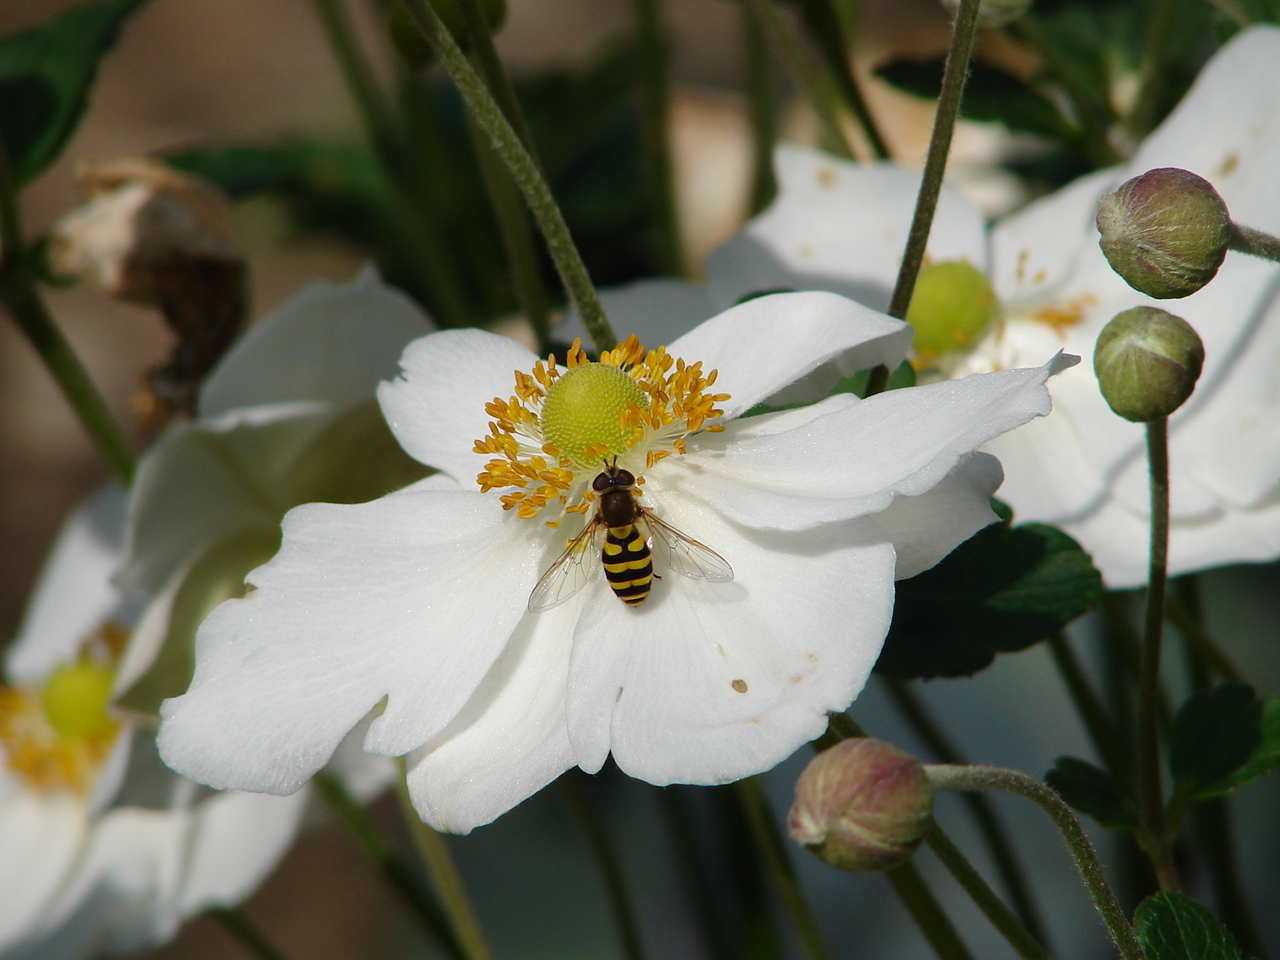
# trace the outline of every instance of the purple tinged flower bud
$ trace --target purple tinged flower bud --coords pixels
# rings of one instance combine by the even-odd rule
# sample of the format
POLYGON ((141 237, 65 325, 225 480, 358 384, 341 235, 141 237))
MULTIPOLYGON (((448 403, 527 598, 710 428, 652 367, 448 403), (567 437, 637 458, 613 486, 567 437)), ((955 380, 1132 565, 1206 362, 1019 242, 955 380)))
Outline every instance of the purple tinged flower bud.
POLYGON ((1101 236, 1100 245, 1112 268, 1134 288, 1155 299, 1183 298, 1197 291, 1213 278, 1226 255, 1232 225, 1225 203, 1208 181, 1183 169, 1158 167, 1124 183, 1114 192, 1099 198, 1096 223, 1101 236))
POLYGON ((889 869, 907 860, 919 846, 932 816, 933 790, 920 764, 909 754, 881 740, 862 737, 844 740, 814 757, 796 781, 795 799, 788 816, 789 835, 831 866, 850 871, 877 871, 889 869))
POLYGON ((1095 346, 1094 369, 1103 395, 1114 412, 1130 421, 1147 422, 1167 416, 1180 407, 1192 393, 1204 360, 1203 344, 1195 330, 1183 319, 1155 307, 1136 307, 1117 314, 1103 329, 1095 346))

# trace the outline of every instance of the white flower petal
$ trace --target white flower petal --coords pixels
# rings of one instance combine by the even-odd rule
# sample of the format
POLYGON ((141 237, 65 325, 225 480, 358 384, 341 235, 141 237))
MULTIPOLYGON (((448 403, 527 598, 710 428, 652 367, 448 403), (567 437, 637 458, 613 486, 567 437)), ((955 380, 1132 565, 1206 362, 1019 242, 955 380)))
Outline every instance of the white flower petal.
POLYGON ((845 298, 825 292, 783 293, 757 298, 728 309, 668 345, 670 355, 690 362, 703 361, 703 370, 719 369, 719 377, 713 390, 729 394, 731 399, 719 405, 727 419, 737 416, 828 361, 838 357, 853 368, 862 369, 879 364, 896 367, 905 355, 912 337, 911 327, 845 298))
POLYGON ((976 532, 998 519, 990 505, 990 498, 1000 485, 1003 475, 999 461, 987 454, 976 453, 960 462, 945 478, 930 490, 917 496, 896 498, 887 509, 871 517, 892 541, 896 552, 896 579, 906 579, 931 568, 976 532))
POLYGON ((488 434, 489 417, 484 406, 496 397, 506 399, 515 393, 515 371, 530 372, 538 358, 515 340, 476 329, 444 331, 410 343, 400 361, 402 371, 399 377, 378 387, 378 399, 388 423, 404 450, 420 462, 451 474, 460 484, 474 488, 475 477, 491 457, 473 452, 474 442, 488 434))
MULTIPOLYGON (((779 196, 775 203, 707 259, 707 276, 713 299, 721 305, 729 305, 745 294, 770 289, 819 289, 840 293, 880 311, 887 307, 902 257, 920 183, 920 173, 886 164, 855 164, 806 148, 780 145, 775 152, 775 167, 779 181, 779 196)), ((966 260, 983 270, 986 266, 985 224, 981 212, 948 186, 942 188, 927 251, 932 260, 966 260)))
POLYGON ((197 636, 197 668, 187 694, 164 703, 159 741, 162 755, 173 768, 211 786, 292 793, 327 761, 342 738, 385 696, 386 711, 371 726, 365 749, 389 755, 402 754, 424 743, 455 716, 502 649, 522 615, 525 600, 538 575, 538 530, 501 510, 496 499, 479 493, 422 491, 412 487, 364 505, 308 504, 284 518, 285 543, 275 559, 249 576, 258 589, 244 599, 225 602, 203 623, 197 636))
POLYGON ((526 616, 466 706, 450 725, 411 758, 408 782, 415 808, 425 821, 440 830, 463 834, 492 820, 552 781, 576 762, 566 729, 565 703, 574 625, 581 611, 582 602, 577 598, 542 614, 526 616))
POLYGON ((845 403, 794 429, 763 436, 739 436, 735 422, 722 434, 701 436, 686 457, 676 458, 668 472, 685 475, 690 486, 696 481, 698 494, 733 521, 761 529, 802 529, 833 520, 886 510, 895 496, 914 496, 926 492, 945 477, 966 454, 993 437, 1050 410, 1045 383, 1048 378, 1077 360, 1060 354, 1041 367, 1001 371, 905 390, 888 391, 856 404, 845 403))
POLYGON ((694 581, 661 569, 650 599, 636 609, 619 602, 602 583, 595 584, 574 637, 567 706, 570 735, 579 764, 588 771, 598 769, 609 749, 624 772, 656 784, 726 782, 770 768, 825 729, 827 711, 844 709, 860 690, 876 660, 888 626, 892 602, 893 552, 876 526, 865 521, 831 524, 802 535, 742 530, 682 497, 668 495, 655 506, 664 518, 720 552, 734 567, 735 581, 718 585, 694 581))
POLYGON ((406 294, 383 283, 371 265, 353 281, 339 286, 322 280, 308 285, 253 326, 219 363, 201 390, 198 406, 201 417, 217 416, 240 407, 295 401, 320 400, 341 408, 368 396, 378 382, 396 375, 399 355, 410 341, 429 332, 434 324, 406 294))
POLYGON ((12 645, 6 651, 6 675, 11 683, 33 684, 45 679, 57 664, 75 660, 84 641, 110 617, 128 621, 137 613, 135 605, 126 602, 110 581, 123 557, 124 494, 120 487, 110 483, 96 492, 68 518, 59 534, 37 582, 12 645))
MULTIPOLYGON (((634 333, 647 348, 667 344, 724 308, 714 306, 705 285, 669 278, 650 278, 611 288, 604 288, 599 291, 599 298, 614 331, 622 340, 634 333)), ((565 342, 580 338, 585 349, 593 353, 594 344, 575 309, 570 310, 568 316, 554 331, 555 337, 565 342)))
POLYGON ((0 900, 5 906, 0 912, 0 951, 6 951, 26 935, 44 928, 46 907, 74 867, 87 827, 84 800, 66 793, 39 794, 12 778, 6 768, 0 768, 0 851, 0 900))

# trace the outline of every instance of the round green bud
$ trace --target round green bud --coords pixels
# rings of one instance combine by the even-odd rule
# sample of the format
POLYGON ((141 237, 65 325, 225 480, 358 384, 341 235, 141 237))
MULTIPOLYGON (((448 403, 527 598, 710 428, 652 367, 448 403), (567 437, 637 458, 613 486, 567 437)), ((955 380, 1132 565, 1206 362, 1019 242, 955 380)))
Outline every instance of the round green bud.
POLYGON ((796 781, 795 800, 788 815, 788 829, 792 838, 832 866, 849 871, 878 871, 893 868, 908 859, 920 845, 932 816, 934 790, 919 763, 907 753, 883 741, 863 737, 844 740, 814 757, 796 781))
POLYGON ((996 313, 996 297, 986 276, 971 264, 961 261, 944 261, 924 268, 920 271, 905 320, 915 328, 914 350, 918 358, 928 361, 950 352, 970 347, 987 328, 996 313))
MULTIPOLYGON (((385 9, 386 26, 393 45, 399 54, 411 65, 420 67, 428 65, 434 61, 434 53, 429 43, 420 30, 402 0, 390 0, 385 9)), ((427 0, 461 48, 469 48, 469 38, 462 12, 458 5, 458 0, 427 0)), ((480 0, 481 8, 490 30, 495 33, 502 27, 507 15, 506 0, 480 0)))
POLYGON ((1147 422, 1167 416, 1180 407, 1192 393, 1204 361, 1203 345, 1195 330, 1183 319, 1155 307, 1136 307, 1117 314, 1104 328, 1098 338, 1094 353, 1094 369, 1102 394, 1114 412, 1130 421, 1147 422))
POLYGON ((1103 195, 1098 202, 1096 223, 1101 236, 1100 245, 1112 268, 1135 289, 1156 299, 1181 298, 1196 292, 1213 278, 1226 255, 1232 225, 1225 203, 1209 182, 1183 169, 1158 167, 1124 183, 1113 193, 1103 195))
POLYGON ((56 732, 64 737, 73 738, 109 733, 116 724, 107 711, 114 679, 111 670, 91 663, 79 663, 57 667, 42 693, 45 717, 56 732))
POLYGON ((633 432, 633 427, 624 428, 619 420, 633 404, 641 410, 648 410, 649 399, 632 378, 620 368, 592 361, 572 368, 560 375, 548 390, 542 406, 541 421, 544 440, 557 448, 561 455, 580 467, 594 466, 611 456, 622 455, 628 448, 627 442, 633 432), (606 453, 587 456, 586 449, 601 445, 606 453))
MULTIPOLYGON (((979 0, 978 24, 991 27, 1002 27, 1022 17, 1032 5, 1032 0, 979 0)), ((958 12, 959 0, 942 0, 943 4, 953 16, 958 12)))

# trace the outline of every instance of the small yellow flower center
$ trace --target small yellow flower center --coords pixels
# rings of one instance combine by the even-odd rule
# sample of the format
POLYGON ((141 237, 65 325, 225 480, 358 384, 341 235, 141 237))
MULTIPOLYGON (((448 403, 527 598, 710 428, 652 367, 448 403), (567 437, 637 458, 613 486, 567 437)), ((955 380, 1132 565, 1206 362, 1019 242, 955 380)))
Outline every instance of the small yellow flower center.
POLYGON ((972 346, 989 325, 996 312, 996 297, 986 276, 971 264, 961 261, 945 261, 923 268, 919 275, 908 310, 906 319, 915 329, 914 351, 918 361, 928 364, 937 357, 972 346))
POLYGON ((541 415, 542 432, 545 443, 553 445, 576 467, 586 469, 612 456, 616 457, 626 452, 636 430, 635 425, 626 423, 626 415, 633 407, 646 412, 650 401, 632 377, 617 367, 593 361, 570 369, 555 380, 543 401, 541 415))
POLYGON ((63 789, 87 794, 121 726, 108 709, 114 674, 110 666, 119 656, 123 631, 118 625, 108 623, 85 644, 90 653, 75 662, 57 667, 43 688, 0 686, 0 760, 33 790, 63 789))
POLYGON ((709 393, 718 371, 703 372, 701 362, 687 363, 668 354, 662 346, 648 351, 632 336, 595 362, 588 361, 577 340, 570 349, 562 370, 551 355, 547 362, 538 361, 531 373, 515 372, 515 396, 495 399, 485 406, 491 419, 488 435, 476 441, 474 452, 494 455, 477 478, 482 491, 506 489, 501 498, 505 509, 515 509, 521 518, 534 518, 546 507, 556 504, 565 512, 587 513, 591 503, 590 483, 606 464, 616 462, 643 483, 643 472, 668 455, 686 453, 685 439, 695 432, 724 430, 721 425, 707 422, 724 414, 716 405, 729 399, 729 395, 709 393))
POLYGON ((91 737, 115 729, 115 722, 107 712, 113 680, 112 672, 97 664, 82 662, 72 665, 63 665, 56 669, 43 692, 43 707, 50 726, 64 738, 91 737))

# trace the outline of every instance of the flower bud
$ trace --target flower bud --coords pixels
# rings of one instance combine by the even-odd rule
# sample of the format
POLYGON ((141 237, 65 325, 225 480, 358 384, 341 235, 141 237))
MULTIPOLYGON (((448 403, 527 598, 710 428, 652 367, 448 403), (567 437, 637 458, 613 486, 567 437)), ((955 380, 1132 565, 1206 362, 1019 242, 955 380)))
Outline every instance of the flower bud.
MULTIPOLYGON (((434 52, 406 7, 402 0, 392 0, 387 4, 385 13, 387 29, 393 45, 406 62, 417 67, 422 67, 434 62, 434 52)), ((464 49, 469 48, 469 39, 464 18, 456 0, 427 0, 444 23, 453 39, 464 49)), ((480 5, 490 30, 496 33, 505 21, 507 13, 506 0, 480 0, 480 5)))
POLYGON ((889 869, 909 859, 921 842, 932 815, 933 790, 920 764, 905 752, 883 741, 861 737, 844 740, 814 757, 796 781, 795 798, 787 819, 791 837, 830 865, 848 871, 876 871, 889 869))
POLYGON ((1103 195, 1098 202, 1096 223, 1101 236, 1100 245, 1112 268, 1134 288, 1155 299, 1183 298, 1197 291, 1213 278, 1225 257, 1230 237, 1231 222, 1226 205, 1211 184, 1199 176, 1177 168, 1157 168, 1125 182, 1113 193, 1103 195))
POLYGON ((1103 395, 1114 412, 1130 421, 1147 422, 1167 416, 1181 406, 1191 394, 1202 368, 1204 353, 1202 342, 1194 329, 1184 320, 1158 308, 1136 307, 1117 314, 1103 329, 1095 346, 1094 369, 1103 395))
MULTIPOLYGON (((1032 0, 979 0, 978 22, 980 25, 999 28, 1006 25, 1022 17, 1032 5, 1032 0)), ((953 17, 957 14, 960 0, 942 0, 943 5, 953 17)))
POLYGON ((986 329, 995 315, 996 297, 985 275, 975 267, 964 261, 944 261, 924 268, 920 271, 905 320, 915 329, 914 350, 917 357, 926 362, 950 352, 970 346, 986 329))

